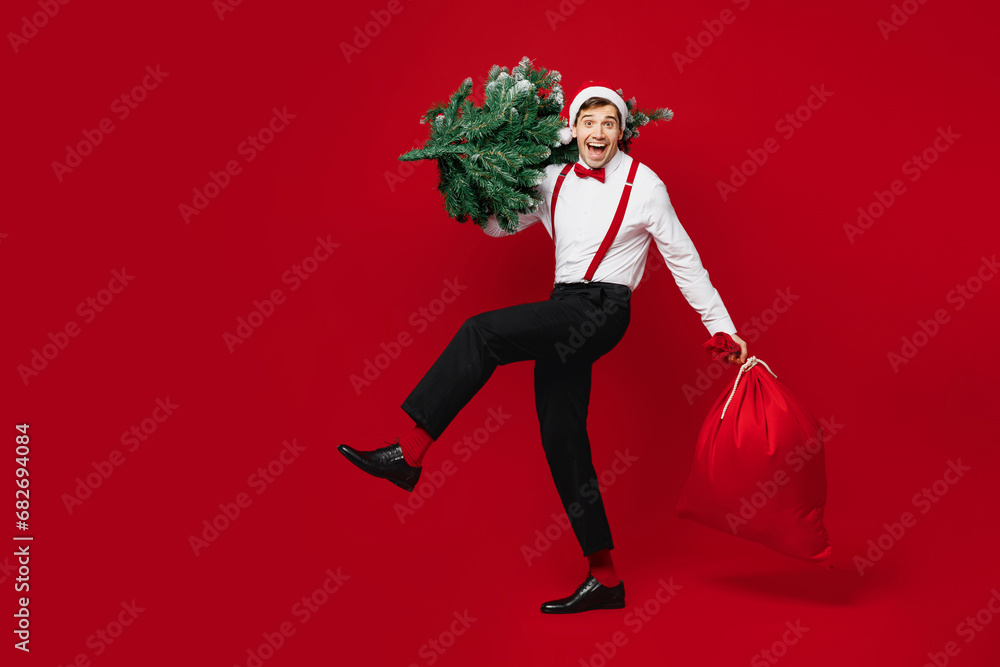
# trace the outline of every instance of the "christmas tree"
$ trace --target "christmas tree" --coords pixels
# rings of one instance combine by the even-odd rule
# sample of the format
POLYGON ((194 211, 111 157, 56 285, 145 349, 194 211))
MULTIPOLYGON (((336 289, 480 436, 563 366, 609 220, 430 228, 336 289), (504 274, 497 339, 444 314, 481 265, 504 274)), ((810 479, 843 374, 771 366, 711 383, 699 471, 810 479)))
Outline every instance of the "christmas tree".
MULTIPOLYGON (((423 148, 412 150, 400 156, 400 160, 435 159, 439 169, 439 189, 443 195, 447 214, 460 222, 471 220, 483 228, 494 214, 500 227, 511 234, 518 229, 518 214, 535 211, 542 200, 535 187, 542 181, 546 165, 574 162, 578 159, 577 144, 569 140, 567 122, 560 115, 564 100, 559 71, 533 68, 530 58, 525 57, 512 70, 495 65, 488 72, 483 105, 477 107, 469 98, 472 92, 472 78, 467 78, 447 102, 433 106, 420 121, 430 126, 430 136, 423 148)), ((627 153, 640 127, 651 121, 671 119, 670 109, 636 110, 633 98, 626 102, 629 113, 620 146, 627 153)))

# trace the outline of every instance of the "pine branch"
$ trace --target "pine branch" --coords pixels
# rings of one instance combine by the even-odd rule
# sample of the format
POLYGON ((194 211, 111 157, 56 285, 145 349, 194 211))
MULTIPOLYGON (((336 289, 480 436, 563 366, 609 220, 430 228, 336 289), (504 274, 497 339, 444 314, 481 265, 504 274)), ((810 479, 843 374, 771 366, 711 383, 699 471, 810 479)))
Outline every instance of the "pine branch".
MULTIPOLYGON (((576 142, 564 145, 558 140, 566 122, 560 115, 565 100, 558 71, 534 67, 530 59, 524 56, 512 70, 494 64, 487 73, 482 106, 476 106, 470 98, 473 90, 472 79, 467 77, 446 102, 433 105, 420 121, 429 126, 429 136, 423 147, 413 149, 401 155, 399 160, 435 159, 439 172, 439 185, 448 215, 463 223, 469 219, 484 227, 489 217, 494 215, 501 228, 512 233, 518 230, 518 214, 536 211, 542 200, 536 188, 543 178, 547 165, 575 162, 580 157, 576 142)), ((650 122, 669 120, 673 114, 669 109, 636 109, 633 98, 627 102, 630 115, 623 132, 622 147, 627 153, 640 128, 650 122)))

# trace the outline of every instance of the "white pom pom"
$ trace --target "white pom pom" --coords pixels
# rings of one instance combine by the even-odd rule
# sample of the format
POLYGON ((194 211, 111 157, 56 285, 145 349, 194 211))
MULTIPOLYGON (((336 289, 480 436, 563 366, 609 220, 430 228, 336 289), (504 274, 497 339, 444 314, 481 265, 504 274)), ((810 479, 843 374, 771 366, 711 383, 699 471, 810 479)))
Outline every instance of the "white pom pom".
POLYGON ((570 127, 567 126, 560 129, 558 137, 561 144, 565 145, 571 143, 573 140, 572 131, 570 127))

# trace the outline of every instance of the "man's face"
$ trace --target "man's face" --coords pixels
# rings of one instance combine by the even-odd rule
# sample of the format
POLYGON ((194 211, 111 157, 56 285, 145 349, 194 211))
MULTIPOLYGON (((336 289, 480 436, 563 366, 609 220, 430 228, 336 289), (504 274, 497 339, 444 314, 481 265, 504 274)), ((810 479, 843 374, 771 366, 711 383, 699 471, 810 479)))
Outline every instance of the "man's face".
POLYGON ((577 140, 579 152, 585 163, 593 170, 602 167, 613 158, 617 151, 617 145, 621 135, 621 128, 618 121, 618 109, 613 105, 609 104, 580 111, 576 124, 572 127, 572 136, 577 140))

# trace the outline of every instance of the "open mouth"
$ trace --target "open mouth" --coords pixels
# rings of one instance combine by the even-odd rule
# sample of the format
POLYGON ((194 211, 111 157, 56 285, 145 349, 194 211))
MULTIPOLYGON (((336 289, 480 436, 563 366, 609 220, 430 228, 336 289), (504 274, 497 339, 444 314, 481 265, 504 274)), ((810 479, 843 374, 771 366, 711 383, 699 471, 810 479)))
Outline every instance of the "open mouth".
POLYGON ((587 142, 586 147, 587 145, 588 156, 593 159, 601 159, 607 148, 607 143, 603 142, 587 142))

